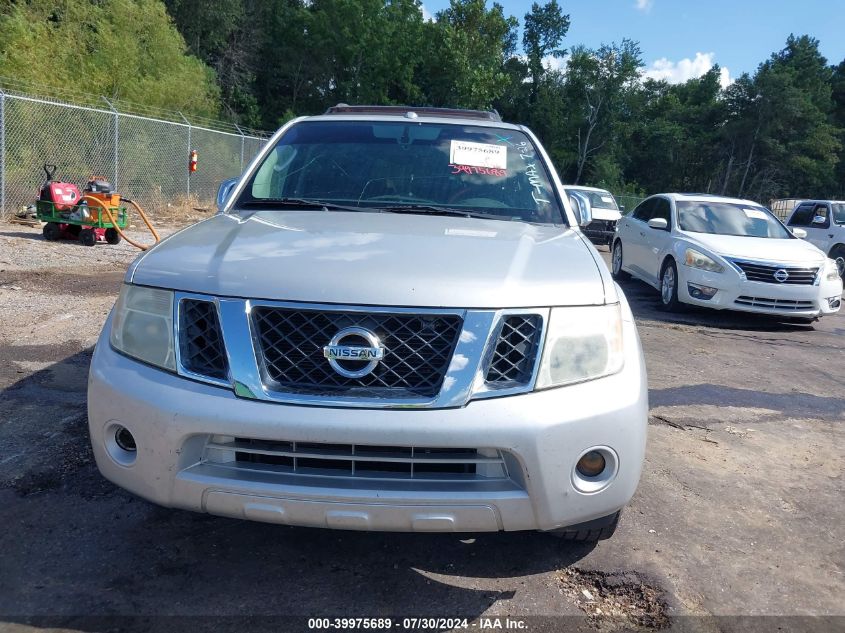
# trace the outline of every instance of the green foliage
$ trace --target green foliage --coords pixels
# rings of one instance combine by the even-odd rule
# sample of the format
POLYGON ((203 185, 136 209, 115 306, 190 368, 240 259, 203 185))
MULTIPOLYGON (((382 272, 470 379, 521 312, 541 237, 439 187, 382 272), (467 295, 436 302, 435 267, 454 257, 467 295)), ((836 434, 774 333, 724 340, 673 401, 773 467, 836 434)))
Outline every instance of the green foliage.
POLYGON ((56 90, 69 88, 193 114, 213 116, 221 112, 249 126, 272 129, 296 115, 320 113, 335 103, 425 105, 498 109, 507 120, 529 125, 542 139, 564 181, 597 184, 633 196, 656 191, 689 190, 752 197, 765 202, 774 197, 845 197, 845 61, 832 67, 820 53, 818 41, 808 36, 790 36, 784 48, 725 88, 719 67, 677 86, 644 78, 639 43, 626 39, 591 49, 574 45, 562 71, 544 66, 544 60, 563 57, 570 20, 556 0, 535 1, 524 17, 519 50, 519 21, 488 0, 454 0, 431 21, 424 20, 420 0, 73 0, 0 0, 0 75, 37 83, 62 82, 56 90))
POLYGON ((31 0, 25 3, 5 0, 0 18, 0 76, 53 87, 57 91, 67 90, 87 92, 152 106, 207 116, 217 116, 219 91, 212 71, 198 59, 187 55, 183 39, 172 23, 163 4, 158 0, 31 0))
POLYGON ((539 95, 539 86, 544 72, 543 59, 548 56, 556 58, 564 57, 565 51, 559 47, 570 26, 570 16, 563 14, 556 0, 550 0, 547 4, 542 6, 534 2, 529 13, 524 16, 523 49, 528 61, 527 66, 529 70, 532 84, 531 97, 531 103, 536 103, 539 95))

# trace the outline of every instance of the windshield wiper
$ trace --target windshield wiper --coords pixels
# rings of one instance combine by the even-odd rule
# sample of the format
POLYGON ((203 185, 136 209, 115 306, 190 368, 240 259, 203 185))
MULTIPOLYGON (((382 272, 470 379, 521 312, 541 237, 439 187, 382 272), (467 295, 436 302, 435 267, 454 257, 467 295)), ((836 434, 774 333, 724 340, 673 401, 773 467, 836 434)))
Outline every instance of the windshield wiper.
POLYGON ((282 198, 276 199, 269 198, 249 200, 237 206, 245 209, 256 208, 270 208, 287 207, 303 209, 310 209, 326 211, 368 211, 373 210, 369 207, 353 206, 315 200, 296 198, 282 198))
POLYGON ((494 220, 507 221, 512 217, 468 210, 435 205, 421 204, 410 204, 408 205, 403 205, 379 207, 379 210, 392 213, 402 213, 432 215, 455 216, 469 218, 490 219, 494 220))

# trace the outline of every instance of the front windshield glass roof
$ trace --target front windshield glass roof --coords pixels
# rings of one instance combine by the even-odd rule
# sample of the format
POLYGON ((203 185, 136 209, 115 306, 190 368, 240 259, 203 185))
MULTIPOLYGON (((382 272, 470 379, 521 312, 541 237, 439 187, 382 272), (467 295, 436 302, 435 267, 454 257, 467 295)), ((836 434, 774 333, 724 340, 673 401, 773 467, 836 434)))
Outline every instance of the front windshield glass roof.
POLYGON ((792 237, 788 230, 763 206, 717 201, 677 201, 677 205, 679 225, 680 229, 689 232, 775 239, 788 239, 792 237))
POLYGON ((488 215, 496 219, 558 224, 566 223, 547 168, 530 139, 519 130, 462 124, 354 120, 350 121, 306 121, 295 125, 287 131, 248 181, 234 208, 248 208, 260 204, 265 208, 272 208, 272 201, 287 201, 282 208, 291 209, 290 200, 317 202, 369 210, 387 211, 400 207, 403 212, 435 212, 439 209, 488 215))

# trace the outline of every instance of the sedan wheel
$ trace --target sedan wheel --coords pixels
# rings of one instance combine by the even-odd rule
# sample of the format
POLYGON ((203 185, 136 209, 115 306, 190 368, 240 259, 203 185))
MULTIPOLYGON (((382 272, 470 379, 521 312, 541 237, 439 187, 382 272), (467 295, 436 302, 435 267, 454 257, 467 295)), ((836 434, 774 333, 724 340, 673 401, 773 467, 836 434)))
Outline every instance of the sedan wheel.
POLYGON ((829 255, 829 257, 835 261, 838 269, 838 271, 841 277, 845 276, 845 246, 838 245, 833 248, 829 255))
POLYGON ((678 275, 676 266, 673 260, 669 259, 665 264, 661 276, 661 301, 663 309, 667 311, 677 311, 683 307, 678 300, 677 290, 678 284, 678 275))
POLYGON ((620 281, 629 279, 630 275, 626 272, 622 270, 623 252, 621 240, 617 240, 613 246, 611 261, 611 270, 613 278, 620 281))

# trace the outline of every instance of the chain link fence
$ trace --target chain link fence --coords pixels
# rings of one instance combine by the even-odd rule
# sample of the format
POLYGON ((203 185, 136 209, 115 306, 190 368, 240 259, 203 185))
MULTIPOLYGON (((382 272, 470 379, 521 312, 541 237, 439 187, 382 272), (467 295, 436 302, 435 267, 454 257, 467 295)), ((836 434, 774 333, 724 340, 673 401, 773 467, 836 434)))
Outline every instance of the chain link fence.
POLYGON ((222 180, 238 176, 266 141, 268 135, 221 122, 204 120, 193 121, 175 112, 173 121, 129 112, 103 98, 103 108, 78 105, 45 97, 37 97, 0 88, 0 218, 8 219, 33 202, 46 178, 43 168, 44 163, 57 164, 55 178, 82 186, 91 175, 101 176, 110 181, 116 192, 137 202, 154 217, 169 209, 186 207, 209 208, 213 206, 217 187, 222 180), (198 170, 191 174, 188 167, 190 150, 198 151, 198 170))

